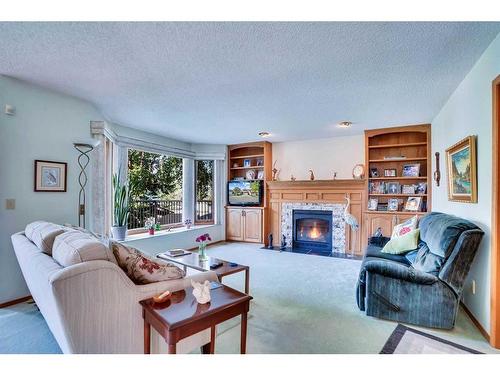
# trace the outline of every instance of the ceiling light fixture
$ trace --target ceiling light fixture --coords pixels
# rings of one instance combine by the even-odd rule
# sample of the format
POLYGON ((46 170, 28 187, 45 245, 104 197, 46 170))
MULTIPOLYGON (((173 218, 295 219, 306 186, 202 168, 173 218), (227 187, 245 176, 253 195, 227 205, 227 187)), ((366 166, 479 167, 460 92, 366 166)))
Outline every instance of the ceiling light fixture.
POLYGON ((260 132, 259 131, 258 135, 264 138, 270 137, 272 135, 268 132, 264 131, 260 132))
POLYGON ((352 124, 352 122, 348 121, 343 121, 338 123, 338 127, 345 128, 349 128, 352 124))

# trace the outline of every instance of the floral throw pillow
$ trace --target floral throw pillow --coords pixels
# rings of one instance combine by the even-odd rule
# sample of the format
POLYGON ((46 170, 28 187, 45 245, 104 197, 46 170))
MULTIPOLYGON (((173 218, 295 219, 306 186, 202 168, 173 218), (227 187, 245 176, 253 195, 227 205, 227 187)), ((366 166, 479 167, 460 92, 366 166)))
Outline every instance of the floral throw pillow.
POLYGON ((415 216, 404 222, 400 224, 395 226, 392 233, 391 239, 397 238, 409 233, 417 228, 418 220, 418 218, 416 214, 415 216))
POLYGON ((186 274, 183 270, 171 263, 159 261, 157 261, 147 256, 136 249, 113 241, 112 247, 113 253, 119 266, 135 284, 147 284, 157 282, 183 278, 186 274))

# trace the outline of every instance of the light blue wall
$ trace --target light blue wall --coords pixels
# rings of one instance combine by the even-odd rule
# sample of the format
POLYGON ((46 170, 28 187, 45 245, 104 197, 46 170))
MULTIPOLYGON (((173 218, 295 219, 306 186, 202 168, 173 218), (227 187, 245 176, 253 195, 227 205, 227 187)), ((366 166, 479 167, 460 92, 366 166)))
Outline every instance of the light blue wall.
POLYGON ((0 115, 0 303, 29 294, 19 269, 10 241, 10 234, 23 230, 27 223, 40 219, 62 223, 77 223, 78 186, 76 181, 78 172, 77 153, 72 144, 76 140, 90 138, 90 130, 89 121, 94 120, 102 120, 102 116, 91 104, 72 97, 63 95, 7 77, 0 75, 0 104, 2 111, 0 115), (33 164, 35 159, 68 162, 68 184, 66 193, 37 193, 33 192, 34 168, 33 164), (16 116, 6 116, 3 110, 5 103, 16 106, 16 116), (5 198, 16 198, 16 210, 5 210, 5 198))
MULTIPOLYGON (((0 75, 0 269, 0 303, 28 295, 28 291, 18 265, 10 240, 11 234, 23 230, 27 223, 40 219, 60 223, 70 223, 77 224, 78 185, 77 178, 79 171, 77 163, 77 152, 71 144, 75 141, 90 138, 90 121, 105 120, 98 110, 91 104, 76 98, 57 93, 16 79, 0 75), (36 159, 68 162, 68 189, 66 193, 34 193, 33 188, 33 164, 36 159), (6 103, 16 107, 16 115, 10 117, 2 112, 6 103), (16 210, 5 210, 5 201, 8 197, 16 199, 16 210)), ((175 247, 195 247, 194 239, 199 231, 194 231, 133 242, 136 247, 152 253, 175 247)), ((113 124, 113 129, 120 135, 157 143, 167 146, 187 150, 199 148, 213 151, 225 151, 225 146, 197 146, 113 124)), ((218 225, 209 229, 215 242, 224 237, 223 225, 218 225)), ((90 213, 91 180, 87 192, 90 213)))
POLYGON ((468 219, 474 222, 486 232, 465 287, 464 297, 466 305, 485 329, 489 332, 490 328, 490 253, 491 247, 490 236, 492 192, 491 188, 492 184, 491 176, 492 170, 492 82, 500 73, 500 34, 484 53, 470 72, 455 91, 432 122, 432 150, 441 154, 441 167, 443 175, 442 182, 440 187, 433 186, 432 207, 433 211, 440 211, 454 214, 468 219), (473 204, 450 202, 447 198, 445 149, 469 135, 478 135, 478 204, 473 204), (471 280, 476 280, 476 294, 472 294, 471 280))

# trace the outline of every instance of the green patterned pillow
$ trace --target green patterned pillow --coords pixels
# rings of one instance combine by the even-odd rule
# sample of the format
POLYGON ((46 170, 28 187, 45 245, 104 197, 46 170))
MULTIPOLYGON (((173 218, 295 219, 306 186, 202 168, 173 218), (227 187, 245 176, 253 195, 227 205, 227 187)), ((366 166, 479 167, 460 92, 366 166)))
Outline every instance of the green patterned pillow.
POLYGON ((386 244, 382 250, 382 253, 395 254, 402 254, 414 250, 418 247, 418 242, 420 233, 420 229, 415 229, 404 235, 392 239, 386 244))

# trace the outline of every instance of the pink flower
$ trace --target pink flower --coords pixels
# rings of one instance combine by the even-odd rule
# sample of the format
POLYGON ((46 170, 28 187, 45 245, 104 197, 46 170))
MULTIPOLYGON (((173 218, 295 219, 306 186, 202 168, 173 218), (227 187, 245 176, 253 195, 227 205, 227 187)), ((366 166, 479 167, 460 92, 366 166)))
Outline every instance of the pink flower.
POLYGON ((196 242, 201 242, 210 241, 212 240, 209 234, 207 232, 206 234, 200 235, 200 236, 196 238, 196 242))

